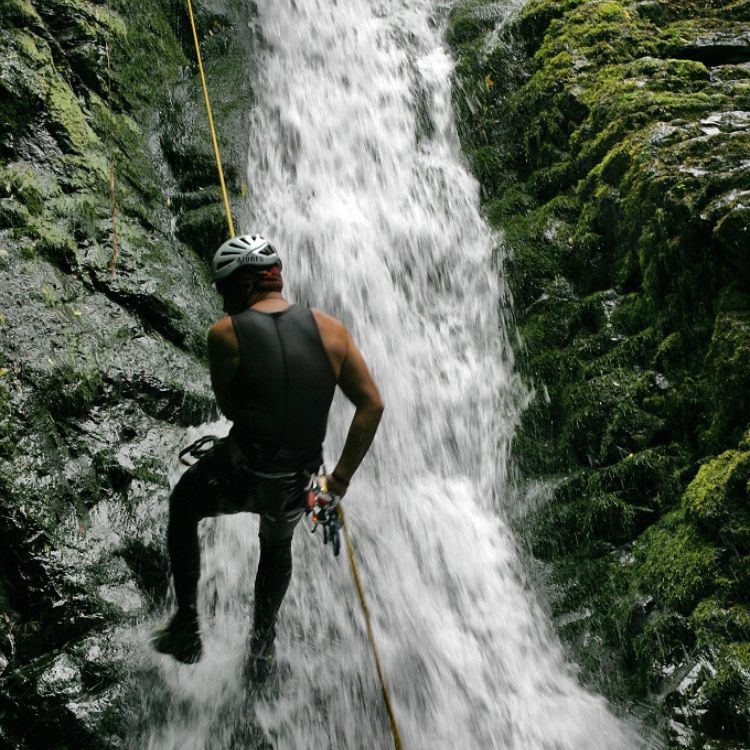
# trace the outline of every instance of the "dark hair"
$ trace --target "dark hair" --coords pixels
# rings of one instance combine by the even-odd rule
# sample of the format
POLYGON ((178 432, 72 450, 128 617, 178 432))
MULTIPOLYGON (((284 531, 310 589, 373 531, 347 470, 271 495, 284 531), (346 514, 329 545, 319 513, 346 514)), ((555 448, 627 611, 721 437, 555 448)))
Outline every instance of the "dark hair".
POLYGON ((234 294, 241 294, 248 303, 252 294, 257 291, 268 292, 279 291, 283 290, 283 281, 280 266, 276 265, 265 269, 254 269, 250 267, 242 267, 226 278, 216 282, 216 288, 222 296, 234 294))

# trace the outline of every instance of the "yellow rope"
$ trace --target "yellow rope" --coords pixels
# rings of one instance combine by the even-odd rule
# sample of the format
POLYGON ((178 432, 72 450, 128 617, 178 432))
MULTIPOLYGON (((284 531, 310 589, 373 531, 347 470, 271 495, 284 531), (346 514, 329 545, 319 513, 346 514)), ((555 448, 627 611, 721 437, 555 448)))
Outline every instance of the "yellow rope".
POLYGON ((355 558, 353 546, 346 521, 343 504, 339 504, 338 509, 342 525, 347 553, 354 583, 364 616, 368 638, 373 655, 394 743, 395 750, 403 750, 400 734, 392 704, 391 697, 377 649, 369 611, 366 601, 364 591, 355 558))
POLYGON ((217 166, 229 233, 230 238, 235 237, 235 232, 220 154, 213 118, 212 109, 202 62, 198 36, 193 11, 191 0, 187 0, 188 10, 197 57, 198 65, 211 136, 215 158, 217 166))
MULTIPOLYGON (((400 734, 393 709, 390 693, 377 649, 368 606, 367 605, 351 539, 345 517, 343 505, 339 505, 339 510, 352 576, 364 616, 368 638, 374 658, 377 672, 393 738, 395 750, 403 750, 400 734)), ((226 187, 207 85, 204 72, 191 0, 187 0, 189 15, 196 52, 206 108, 214 151, 226 214, 230 237, 235 237, 233 222, 226 187)))

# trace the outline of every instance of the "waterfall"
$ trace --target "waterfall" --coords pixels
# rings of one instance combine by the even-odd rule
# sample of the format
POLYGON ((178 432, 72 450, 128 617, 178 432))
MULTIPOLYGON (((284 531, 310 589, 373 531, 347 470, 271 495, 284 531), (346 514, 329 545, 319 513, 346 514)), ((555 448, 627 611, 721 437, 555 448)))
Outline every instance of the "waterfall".
MULTIPOLYGON (((581 688, 524 576, 502 508, 512 492, 509 442, 527 395, 514 372, 503 300, 508 299, 497 263, 503 240, 488 228, 479 211, 478 186, 462 161, 450 104, 452 62, 442 41, 448 7, 428 0, 259 0, 253 28, 257 100, 249 119, 248 199, 241 218, 243 231, 260 231, 282 254, 288 299, 323 309, 343 319, 371 367, 387 407, 374 446, 353 481, 346 503, 379 645, 406 749, 615 750, 639 746, 635 732, 610 713, 603 699, 581 688)), ((300 526, 294 540, 294 577, 279 620, 278 674, 263 693, 249 691, 242 677, 258 552, 257 518, 246 514, 204 521, 200 600, 204 641, 204 660, 189 668, 149 652, 140 685, 142 720, 131 746, 156 750, 240 748, 388 748, 391 744, 387 721, 347 563, 300 526)), ((331 465, 338 457, 353 408, 336 396, 325 451, 331 465)), ((202 432, 228 429, 222 424, 203 427, 202 432)))

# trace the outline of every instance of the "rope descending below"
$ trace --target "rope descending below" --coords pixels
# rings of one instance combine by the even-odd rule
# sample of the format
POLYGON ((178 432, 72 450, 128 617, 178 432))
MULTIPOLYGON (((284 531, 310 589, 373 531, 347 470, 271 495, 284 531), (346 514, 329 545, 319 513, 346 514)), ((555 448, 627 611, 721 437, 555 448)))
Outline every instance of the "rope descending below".
POLYGON ((377 648, 368 607, 366 601, 364 591, 354 553, 354 550, 342 503, 337 508, 344 534, 344 539, 353 579, 365 620, 367 635, 373 655, 394 743, 395 750, 403 750, 403 746, 393 707, 389 688, 387 684, 377 648))

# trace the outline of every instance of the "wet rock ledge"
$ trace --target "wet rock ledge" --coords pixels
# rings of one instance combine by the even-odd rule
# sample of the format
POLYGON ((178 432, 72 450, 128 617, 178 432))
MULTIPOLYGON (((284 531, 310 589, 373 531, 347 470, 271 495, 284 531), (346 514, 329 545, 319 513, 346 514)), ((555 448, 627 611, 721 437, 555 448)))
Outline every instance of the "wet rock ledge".
POLYGON ((552 613, 586 680, 623 705, 641 705, 672 748, 750 748, 750 211, 750 4, 745 0, 691 2, 684 0, 531 0, 505 25, 496 3, 467 2, 454 9, 447 38, 457 57, 455 102, 465 154, 480 182, 486 215, 505 234, 508 257, 503 260, 523 341, 516 354, 535 392, 516 440, 515 454, 526 490, 514 520, 540 570, 552 613))
MULTIPOLYGON (((122 747, 124 718, 121 699, 124 647, 119 632, 163 598, 167 584, 163 539, 169 466, 186 427, 215 414, 204 362, 205 330, 220 311, 210 286, 205 259, 225 232, 183 3, 166 0, 143 0, 136 9, 127 0, 0 0, 0 748, 122 747)), ((198 19, 215 100, 230 187, 240 193, 245 144, 240 121, 252 101, 246 82, 247 50, 241 45, 242 3, 198 3, 198 19)))

